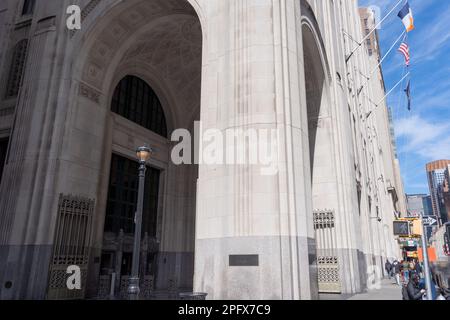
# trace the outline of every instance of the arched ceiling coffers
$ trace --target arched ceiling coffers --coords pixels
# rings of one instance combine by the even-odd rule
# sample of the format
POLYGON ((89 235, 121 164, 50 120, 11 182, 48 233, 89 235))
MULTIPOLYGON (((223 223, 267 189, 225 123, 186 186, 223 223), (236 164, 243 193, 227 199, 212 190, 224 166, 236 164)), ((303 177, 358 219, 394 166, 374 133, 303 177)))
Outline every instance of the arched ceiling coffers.
POLYGON ((201 84, 202 34, 200 22, 194 10, 186 0, 159 0, 145 1, 131 0, 122 5, 117 5, 121 10, 114 8, 99 21, 100 31, 96 33, 83 67, 82 80, 89 85, 107 95, 111 94, 110 87, 117 72, 122 66, 139 65, 147 65, 149 70, 153 70, 152 78, 160 79, 171 96, 170 100, 176 102, 171 107, 174 114, 183 116, 174 118, 176 125, 185 125, 187 115, 199 113, 201 84))
POLYGON ((82 76, 83 80, 101 90, 107 70, 112 58, 123 44, 125 42, 148 24, 157 19, 162 17, 179 14, 190 15, 197 19, 195 11, 186 0, 155 0, 151 1, 141 0, 130 0, 117 5, 102 19, 107 21, 100 21, 98 28, 103 28, 100 32, 96 33, 95 40, 92 45, 87 58, 87 63, 84 68, 82 76))
POLYGON ((159 76, 170 85, 172 92, 177 95, 178 99, 186 104, 191 105, 199 101, 201 71, 202 37, 200 28, 197 19, 189 16, 183 16, 176 19, 171 19, 167 17, 166 21, 153 28, 147 33, 142 34, 132 47, 125 53, 121 63, 132 61, 141 61, 150 65, 153 69, 157 70, 159 76), (195 97, 192 93, 196 93, 195 97))
POLYGON ((158 78, 165 83, 176 102, 178 110, 177 114, 185 114, 193 110, 199 113, 201 82, 201 70, 202 36, 198 19, 184 15, 186 16, 169 17, 162 19, 158 24, 142 34, 125 53, 119 65, 136 63, 142 64, 146 64, 154 70, 158 78))

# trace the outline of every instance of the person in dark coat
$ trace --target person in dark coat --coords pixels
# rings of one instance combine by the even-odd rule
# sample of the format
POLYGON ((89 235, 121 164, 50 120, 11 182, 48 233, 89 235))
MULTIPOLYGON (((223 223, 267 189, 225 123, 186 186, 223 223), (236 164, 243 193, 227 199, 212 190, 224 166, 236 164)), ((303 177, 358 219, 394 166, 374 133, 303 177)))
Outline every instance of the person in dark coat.
POLYGON ((394 274, 396 283, 400 286, 401 285, 400 281, 401 265, 398 260, 395 260, 393 263, 392 267, 392 271, 394 274))
POLYGON ((420 263, 421 262, 417 262, 415 265, 415 270, 418 275, 421 275, 423 270, 422 271, 422 267, 420 263))
POLYGON ((386 260, 385 267, 386 273, 389 279, 392 277, 392 264, 388 261, 390 260, 386 260))
POLYGON ((410 279, 407 286, 407 291, 409 299, 410 300, 422 300, 424 295, 427 291, 423 289, 420 289, 419 284, 420 279, 418 275, 414 273, 410 278, 410 279))

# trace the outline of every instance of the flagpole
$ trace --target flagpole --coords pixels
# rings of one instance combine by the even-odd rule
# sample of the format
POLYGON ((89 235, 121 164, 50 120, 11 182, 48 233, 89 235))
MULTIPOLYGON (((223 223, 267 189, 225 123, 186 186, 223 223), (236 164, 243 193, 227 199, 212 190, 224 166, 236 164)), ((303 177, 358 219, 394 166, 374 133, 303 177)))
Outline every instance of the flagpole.
POLYGON ((388 51, 377 65, 370 73, 367 80, 361 87, 358 91, 358 94, 359 96, 363 88, 367 85, 370 80, 372 76, 379 67, 384 61, 391 52, 401 38, 404 36, 406 37, 406 30, 402 32, 402 33, 397 39, 388 51))
POLYGON ((380 104, 402 83, 405 78, 410 75, 410 72, 408 72, 392 89, 383 97, 377 105, 378 107, 379 105, 380 104))
POLYGON ((393 49, 403 36, 405 36, 404 38, 405 40, 406 34, 406 30, 402 32, 402 33, 389 50, 384 56, 381 60, 379 64, 374 68, 370 75, 372 75, 384 61, 393 49))
MULTIPOLYGON (((376 108, 392 93, 403 81, 406 78, 410 75, 410 72, 408 72, 391 90, 377 103, 375 108, 376 108)), ((366 117, 367 118, 372 114, 373 110, 369 112, 366 117)))
POLYGON ((347 56, 346 61, 347 64, 348 62, 354 54, 362 45, 372 34, 392 13, 404 0, 399 0, 398 2, 380 22, 364 37, 358 45, 358 46, 353 49, 351 53, 347 56))

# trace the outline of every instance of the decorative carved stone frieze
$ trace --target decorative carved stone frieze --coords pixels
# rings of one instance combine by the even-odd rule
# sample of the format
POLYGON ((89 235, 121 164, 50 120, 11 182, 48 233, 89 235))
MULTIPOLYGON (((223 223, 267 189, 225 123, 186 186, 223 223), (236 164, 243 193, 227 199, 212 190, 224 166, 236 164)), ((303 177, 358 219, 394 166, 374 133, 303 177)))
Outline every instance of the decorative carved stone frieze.
POLYGON ((101 93, 94 89, 83 83, 80 83, 79 90, 79 95, 88 99, 98 104, 100 103, 100 97, 101 93))

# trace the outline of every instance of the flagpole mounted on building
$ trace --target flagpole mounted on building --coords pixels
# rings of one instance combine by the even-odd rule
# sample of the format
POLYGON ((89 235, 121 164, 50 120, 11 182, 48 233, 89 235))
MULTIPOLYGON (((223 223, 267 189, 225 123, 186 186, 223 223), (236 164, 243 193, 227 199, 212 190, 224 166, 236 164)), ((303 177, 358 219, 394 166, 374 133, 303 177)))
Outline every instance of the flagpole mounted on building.
POLYGON ((358 46, 356 46, 346 58, 346 63, 350 62, 349 61, 356 52, 362 45, 381 25, 394 11, 404 0, 401 0, 396 3, 396 4, 385 16, 384 18, 380 20, 377 24, 358 44, 358 46))
MULTIPOLYGON (((392 93, 404 80, 405 79, 410 75, 410 72, 408 72, 390 91, 376 104, 375 108, 376 108, 392 93)), ((373 112, 373 110, 372 110, 366 115, 366 119, 370 117, 370 116, 373 112)))
POLYGON ((370 73, 368 77, 366 77, 367 79, 365 83, 361 86, 357 93, 358 97, 359 96, 364 88, 369 82, 372 77, 372 76, 384 61, 391 52, 396 45, 401 39, 402 37, 406 36, 406 31, 403 31, 401 35, 397 38, 391 47, 388 51, 383 57, 377 65, 373 69, 370 73))

